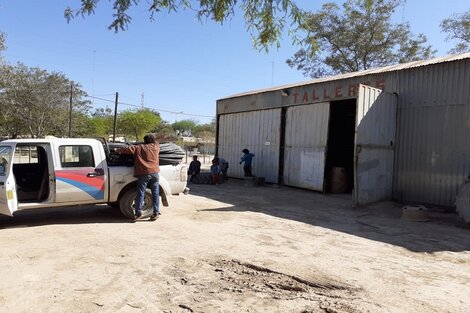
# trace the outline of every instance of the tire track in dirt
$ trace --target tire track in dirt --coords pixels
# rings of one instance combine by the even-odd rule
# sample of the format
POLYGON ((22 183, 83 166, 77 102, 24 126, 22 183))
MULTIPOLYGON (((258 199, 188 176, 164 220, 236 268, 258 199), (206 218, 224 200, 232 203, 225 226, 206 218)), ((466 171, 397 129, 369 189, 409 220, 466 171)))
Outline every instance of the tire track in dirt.
POLYGON ((376 305, 364 299, 365 292, 361 289, 347 284, 322 278, 306 279, 298 276, 287 274, 254 264, 232 259, 200 260, 199 261, 179 259, 175 263, 173 268, 165 270, 165 276, 172 277, 173 281, 167 283, 165 293, 167 297, 163 304, 165 308, 162 312, 171 312, 183 309, 186 312, 217 312, 223 310, 235 310, 239 312, 283 312, 287 310, 291 312, 342 313, 352 313, 373 312, 376 305), (292 303, 296 303, 296 311, 291 311, 292 303))

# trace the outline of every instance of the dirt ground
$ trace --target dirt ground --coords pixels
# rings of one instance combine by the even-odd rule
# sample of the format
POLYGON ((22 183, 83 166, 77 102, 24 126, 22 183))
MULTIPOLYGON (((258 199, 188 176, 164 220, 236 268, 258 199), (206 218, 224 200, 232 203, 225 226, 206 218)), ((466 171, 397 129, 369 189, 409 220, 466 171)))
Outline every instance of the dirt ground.
POLYGON ((255 187, 246 181, 231 180, 225 185, 191 185, 191 194, 170 198, 170 207, 162 209, 163 215, 155 222, 142 221, 133 224, 122 218, 116 210, 104 205, 63 209, 45 209, 19 212, 15 218, 0 216, 0 307, 2 312, 297 312, 348 312, 401 312, 470 312, 470 230, 454 215, 432 210, 430 222, 413 222, 400 219, 401 206, 393 203, 383 203, 364 209, 352 210, 350 195, 329 196, 291 188, 269 186, 255 187))

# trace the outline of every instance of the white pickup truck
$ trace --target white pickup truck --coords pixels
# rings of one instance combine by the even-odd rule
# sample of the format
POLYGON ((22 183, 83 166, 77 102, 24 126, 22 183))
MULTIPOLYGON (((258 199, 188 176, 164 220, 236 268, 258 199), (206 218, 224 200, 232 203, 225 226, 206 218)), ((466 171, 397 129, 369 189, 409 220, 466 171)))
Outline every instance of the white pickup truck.
MULTIPOLYGON (((0 214, 12 216, 15 211, 27 209, 73 206, 107 203, 114 207, 118 207, 125 216, 129 218, 134 217, 134 200, 136 192, 136 179, 133 175, 134 166, 114 164, 110 158, 109 150, 107 144, 95 139, 64 139, 52 137, 43 139, 23 139, 7 140, 0 142, 0 214)), ((186 191, 187 173, 187 166, 178 164, 160 166, 160 194, 163 206, 168 206, 168 196, 179 194, 186 191)), ((149 190, 144 198, 143 216, 151 215, 151 195, 149 190)))

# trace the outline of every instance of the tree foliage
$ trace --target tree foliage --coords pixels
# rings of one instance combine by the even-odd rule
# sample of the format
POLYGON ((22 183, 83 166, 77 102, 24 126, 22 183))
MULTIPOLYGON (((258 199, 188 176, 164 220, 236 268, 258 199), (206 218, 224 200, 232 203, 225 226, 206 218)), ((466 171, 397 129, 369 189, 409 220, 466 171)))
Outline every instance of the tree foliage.
POLYGON ((92 120, 86 112, 82 111, 73 111, 72 118, 72 125, 71 137, 78 137, 85 138, 94 137, 108 137, 96 133, 94 125, 92 120))
POLYGON ((291 59, 287 60, 288 65, 301 71, 304 75, 315 78, 324 76, 357 71, 394 64, 429 58, 434 54, 430 46, 426 45, 426 37, 421 34, 413 36, 410 31, 410 27, 408 23, 392 24, 391 17, 396 8, 403 0, 348 0, 343 4, 342 9, 335 3, 327 3, 323 5, 321 10, 315 13, 307 13, 305 21, 301 28, 305 33, 305 38, 300 41, 301 48, 291 59))
MULTIPOLYGON (((209 19, 221 24, 228 20, 234 15, 237 8, 240 8, 243 12, 247 28, 254 42, 255 47, 261 47, 266 48, 273 43, 279 44, 279 38, 288 20, 295 24, 300 24, 303 15, 301 10, 297 7, 293 0, 202 0, 195 1, 182 0, 150 0, 144 2, 149 12, 150 20, 156 19, 156 15, 162 11, 171 12, 176 12, 182 9, 188 9, 194 11, 198 19, 201 21, 209 19)), ((128 13, 132 7, 136 7, 141 6, 144 1, 138 0, 110 0, 113 5, 113 20, 107 28, 116 32, 126 30, 131 23, 132 18, 128 13)), ((65 10, 64 15, 68 22, 76 16, 80 16, 84 17, 88 15, 94 14, 100 0, 82 0, 80 5, 76 10, 68 6, 65 10)))
POLYGON ((172 124, 172 126, 177 135, 184 136, 193 136, 193 132, 197 127, 197 122, 193 120, 189 119, 187 119, 183 120, 177 121, 172 124))
POLYGON ((143 140, 144 135, 154 129, 160 124, 161 120, 159 114, 148 109, 142 109, 135 111, 126 111, 119 114, 118 121, 118 127, 121 133, 126 136, 133 137, 136 141, 143 140))
POLYGON ((112 135, 114 116, 112 110, 109 108, 100 108, 95 110, 89 118, 90 128, 90 135, 97 137, 103 137, 107 138, 111 133, 112 135))
POLYGON ((470 9, 469 11, 459 14, 455 14, 451 17, 443 20, 440 25, 443 32, 447 33, 446 40, 457 40, 457 44, 449 53, 462 53, 470 51, 470 9))
POLYGON ((176 133, 173 128, 169 123, 165 121, 161 121, 162 122, 155 127, 152 131, 152 132, 156 134, 156 139, 161 143, 169 142, 173 142, 177 141, 177 138, 176 133))
POLYGON ((2 132, 12 137, 27 134, 33 138, 42 137, 46 135, 67 136, 68 132, 70 100, 70 90, 73 85, 72 100, 74 112, 85 112, 89 107, 89 101, 83 99, 86 95, 80 85, 66 78, 63 74, 54 72, 50 73, 37 67, 32 68, 20 63, 15 66, 3 65, 0 70, 0 116, 2 132))
POLYGON ((197 124, 195 130, 194 128, 193 134, 195 137, 200 138, 206 141, 213 140, 215 140, 216 127, 216 123, 214 118, 210 123, 202 124, 197 124))
POLYGON ((205 141, 211 140, 215 139, 216 126, 215 119, 211 123, 203 124, 199 124, 197 121, 189 119, 178 121, 172 124, 173 129, 176 134, 180 136, 192 136, 198 138, 200 138, 205 141))

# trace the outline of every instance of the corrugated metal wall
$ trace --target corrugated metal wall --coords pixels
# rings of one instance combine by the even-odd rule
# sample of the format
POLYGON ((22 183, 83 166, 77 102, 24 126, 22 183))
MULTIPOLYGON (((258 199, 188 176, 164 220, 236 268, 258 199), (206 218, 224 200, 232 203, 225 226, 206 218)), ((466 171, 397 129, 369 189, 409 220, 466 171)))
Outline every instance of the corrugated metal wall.
MULTIPOLYGON (((254 114, 257 108, 289 107, 295 105, 328 101, 325 96, 330 96, 332 101, 356 97, 349 94, 350 86, 361 83, 375 87, 384 83, 385 91, 398 93, 397 129, 393 189, 393 198, 405 202, 427 203, 436 205, 453 206, 458 189, 470 173, 470 100, 470 57, 457 60, 412 68, 404 68, 398 71, 384 72, 321 82, 314 84, 296 85, 289 90, 290 97, 282 97, 278 90, 226 99, 218 100, 218 112, 236 112, 252 110, 246 114, 254 114), (341 87, 339 99, 335 97, 335 88, 341 87), (316 93, 311 93, 314 88, 316 93)), ((220 138, 218 143, 224 146, 224 139, 220 138)), ((218 127, 227 127, 221 122, 218 127)), ((235 133, 225 135, 233 137, 235 133)), ((237 149, 236 156, 241 153, 237 149)))
POLYGON ((397 96, 368 86, 359 85, 359 95, 357 101, 355 155, 355 204, 357 205, 375 202, 382 200, 390 200, 392 196, 392 187, 394 167, 394 155, 396 122, 397 100, 397 96))
POLYGON ((319 191, 323 191, 325 159, 326 149, 328 134, 329 110, 330 105, 329 102, 289 107, 286 113, 285 146, 284 171, 284 183, 287 185, 305 188, 319 191))
POLYGON ((398 72, 396 78, 398 82, 398 102, 399 108, 397 129, 398 133, 396 158, 394 190, 394 198, 406 202, 420 202, 438 205, 453 206, 459 188, 470 173, 470 59, 465 59, 458 61, 445 63, 398 72))
POLYGON ((243 149, 246 148, 256 155, 253 161, 253 174, 265 178, 267 182, 278 183, 280 140, 280 133, 281 109, 274 109, 272 110, 267 110, 248 112, 221 115, 219 121, 219 142, 218 155, 226 159, 229 163, 229 176, 241 178, 243 175, 243 165, 239 164, 243 149))

